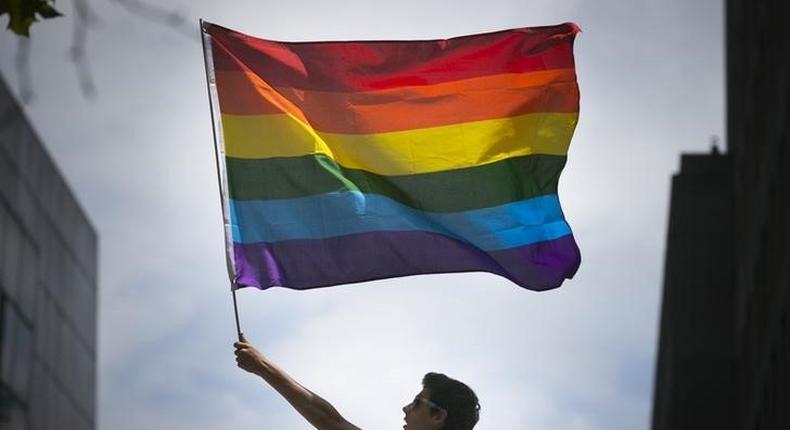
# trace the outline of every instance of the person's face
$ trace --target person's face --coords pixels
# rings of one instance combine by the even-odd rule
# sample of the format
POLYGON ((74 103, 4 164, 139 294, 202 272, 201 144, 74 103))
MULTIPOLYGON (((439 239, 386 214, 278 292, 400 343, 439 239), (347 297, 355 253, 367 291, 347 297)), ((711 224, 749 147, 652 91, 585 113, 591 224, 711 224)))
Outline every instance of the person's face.
POLYGON ((405 405, 402 409, 405 415, 404 420, 406 424, 403 426, 404 430, 437 430, 442 428, 446 419, 446 411, 431 407, 430 395, 424 388, 414 399, 411 403, 405 405))

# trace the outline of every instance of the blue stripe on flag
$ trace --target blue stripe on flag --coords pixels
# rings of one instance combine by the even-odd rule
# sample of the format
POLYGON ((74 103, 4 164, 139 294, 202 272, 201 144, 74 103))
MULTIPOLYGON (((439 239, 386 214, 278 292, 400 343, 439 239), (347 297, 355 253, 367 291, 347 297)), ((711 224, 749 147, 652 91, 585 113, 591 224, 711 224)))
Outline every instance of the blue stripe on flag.
POLYGON ((230 201, 231 218, 233 226, 233 240, 237 243, 275 242, 296 239, 321 239, 351 234, 379 231, 423 231, 437 233, 465 241, 485 251, 505 249, 558 238, 572 233, 561 212, 557 195, 548 195, 494 207, 453 213, 439 213, 425 212, 405 206, 387 197, 353 191, 343 191, 293 199, 250 201, 230 201))

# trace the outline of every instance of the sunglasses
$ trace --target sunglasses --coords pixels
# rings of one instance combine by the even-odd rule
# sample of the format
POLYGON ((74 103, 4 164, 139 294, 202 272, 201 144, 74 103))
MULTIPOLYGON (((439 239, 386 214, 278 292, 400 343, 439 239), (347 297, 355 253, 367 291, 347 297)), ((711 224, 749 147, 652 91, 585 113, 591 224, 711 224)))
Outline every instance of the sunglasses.
POLYGON ((410 407, 413 408, 417 407, 420 403, 425 404, 433 411, 443 410, 445 409, 434 402, 418 394, 410 404, 410 407))

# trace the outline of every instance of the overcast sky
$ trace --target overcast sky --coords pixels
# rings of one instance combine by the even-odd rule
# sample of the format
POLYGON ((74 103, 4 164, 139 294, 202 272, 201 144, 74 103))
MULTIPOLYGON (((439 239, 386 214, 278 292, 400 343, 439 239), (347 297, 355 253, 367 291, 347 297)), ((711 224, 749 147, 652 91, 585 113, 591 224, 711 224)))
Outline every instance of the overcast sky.
MULTIPOLYGON (((582 264, 575 278, 556 290, 535 294, 490 274, 425 275, 302 292, 283 289, 239 291, 242 328, 252 342, 304 384, 329 400, 352 422, 364 429, 401 428, 402 406, 415 395, 424 372, 441 371, 472 385, 481 399, 482 413, 477 429, 649 429, 670 179, 677 169, 681 152, 709 151, 711 135, 724 135, 723 7, 720 1, 652 0, 552 0, 328 1, 163 1, 158 4, 187 18, 186 33, 143 19, 111 2, 92 1, 98 24, 89 31, 87 53, 98 96, 91 101, 82 96, 68 53, 74 14, 70 1, 57 1, 66 17, 33 25, 30 64, 35 97, 24 109, 100 235, 98 421, 100 429, 302 429, 309 426, 264 383, 236 368, 232 351, 235 330, 226 269, 210 120, 198 23, 198 17, 260 37, 287 40, 409 39, 443 38, 515 27, 577 22, 582 29, 575 46, 581 98, 580 120, 560 184, 560 200, 582 252, 582 264)), ((0 72, 18 94, 15 35, 0 32, 0 72)))

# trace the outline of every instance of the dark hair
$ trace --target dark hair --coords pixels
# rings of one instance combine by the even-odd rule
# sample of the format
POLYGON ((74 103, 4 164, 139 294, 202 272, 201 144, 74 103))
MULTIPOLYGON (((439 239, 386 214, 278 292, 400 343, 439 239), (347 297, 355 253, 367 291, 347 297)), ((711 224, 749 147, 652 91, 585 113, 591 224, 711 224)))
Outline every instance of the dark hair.
POLYGON ((471 430, 478 421, 480 406, 476 394, 465 384, 440 373, 427 373, 422 380, 422 384, 427 390, 431 401, 447 411, 447 416, 443 430, 471 430))

